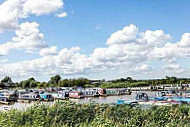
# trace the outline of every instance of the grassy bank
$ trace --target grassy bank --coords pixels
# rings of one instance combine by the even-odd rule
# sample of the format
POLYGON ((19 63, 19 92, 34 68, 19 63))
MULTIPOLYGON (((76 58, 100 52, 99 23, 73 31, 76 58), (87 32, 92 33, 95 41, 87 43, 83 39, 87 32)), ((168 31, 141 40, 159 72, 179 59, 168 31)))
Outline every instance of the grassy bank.
POLYGON ((109 105, 105 104, 77 104, 70 102, 62 101, 64 102, 57 102, 54 106, 42 105, 36 105, 31 107, 24 111, 17 110, 13 110, 5 112, 0 112, 0 126, 6 127, 19 127, 23 126, 28 127, 32 126, 33 127, 47 126, 48 127, 74 126, 87 127, 92 126, 96 127, 97 126, 116 126, 120 127, 125 126, 144 126, 148 127, 161 126, 176 126, 190 126, 190 106, 185 106, 187 105, 182 106, 166 107, 154 107, 150 109, 141 109, 137 107, 132 108, 124 105, 114 106, 109 105))

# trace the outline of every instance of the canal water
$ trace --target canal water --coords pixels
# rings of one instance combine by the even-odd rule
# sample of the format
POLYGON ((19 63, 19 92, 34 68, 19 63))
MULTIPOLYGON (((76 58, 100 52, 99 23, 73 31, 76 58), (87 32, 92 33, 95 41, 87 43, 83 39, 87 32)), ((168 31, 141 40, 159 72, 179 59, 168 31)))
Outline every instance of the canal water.
MULTIPOLYGON (((116 103, 118 99, 123 99, 134 100, 136 96, 137 92, 132 92, 132 94, 130 95, 113 96, 102 97, 92 98, 88 97, 90 98, 78 99, 68 99, 77 103, 88 103, 92 102, 99 103, 106 103, 110 104, 112 103, 116 103)), ((0 105, 0 111, 5 111, 13 109, 18 109, 22 110, 26 109, 26 108, 34 105, 35 103, 36 102, 28 103, 19 103, 17 102, 11 105, 0 105)), ((146 91, 146 93, 147 93, 149 97, 154 97, 157 92, 146 91)), ((42 102, 46 104, 52 105, 55 102, 42 102)))

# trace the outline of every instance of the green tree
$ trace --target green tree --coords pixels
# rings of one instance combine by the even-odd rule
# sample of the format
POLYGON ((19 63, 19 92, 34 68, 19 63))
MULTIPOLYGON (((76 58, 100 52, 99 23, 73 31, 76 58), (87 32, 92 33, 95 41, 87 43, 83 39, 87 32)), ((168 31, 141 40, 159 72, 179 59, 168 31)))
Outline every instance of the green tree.
POLYGON ((6 77, 1 80, 2 83, 12 83, 12 81, 11 77, 6 76, 6 77))
POLYGON ((130 77, 127 77, 126 80, 130 82, 134 80, 130 77))
POLYGON ((60 80, 61 80, 61 76, 60 75, 56 75, 52 77, 51 77, 50 81, 47 83, 55 85, 59 84, 60 80))

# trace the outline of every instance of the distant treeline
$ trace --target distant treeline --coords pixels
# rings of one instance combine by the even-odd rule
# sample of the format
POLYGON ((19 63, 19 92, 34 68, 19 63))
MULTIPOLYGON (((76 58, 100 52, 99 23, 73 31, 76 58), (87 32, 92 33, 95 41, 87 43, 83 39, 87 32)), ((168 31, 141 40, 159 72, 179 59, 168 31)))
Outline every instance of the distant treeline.
POLYGON ((112 88, 117 88, 132 87, 151 86, 161 85, 168 84, 189 84, 190 82, 190 78, 184 78, 170 77, 166 76, 166 78, 162 79, 155 79, 137 80, 133 79, 130 77, 122 78, 114 80, 106 81, 105 79, 99 80, 91 80, 86 78, 68 79, 62 79, 60 75, 56 75, 52 77, 51 77, 49 81, 45 82, 40 82, 35 80, 33 77, 19 82, 13 82, 11 78, 7 76, 1 80, 0 87, 2 88, 6 87, 7 88, 12 87, 29 88, 33 88, 38 87, 36 88, 55 87, 75 87, 79 86, 84 87, 93 87, 112 88))

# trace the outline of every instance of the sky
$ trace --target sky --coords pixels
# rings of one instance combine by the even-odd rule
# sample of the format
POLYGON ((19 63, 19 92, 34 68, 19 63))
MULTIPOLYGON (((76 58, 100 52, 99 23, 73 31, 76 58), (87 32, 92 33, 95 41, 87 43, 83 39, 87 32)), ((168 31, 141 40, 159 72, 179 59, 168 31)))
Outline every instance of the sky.
POLYGON ((18 81, 33 77, 37 80, 42 81, 46 81, 52 76, 58 74, 65 78, 73 78, 84 77, 92 79, 109 79, 124 78, 129 76, 136 79, 141 79, 164 78, 165 76, 190 77, 190 15, 189 0, 111 0, 23 0, 0 0, 0 78, 10 76, 14 81, 18 81))

